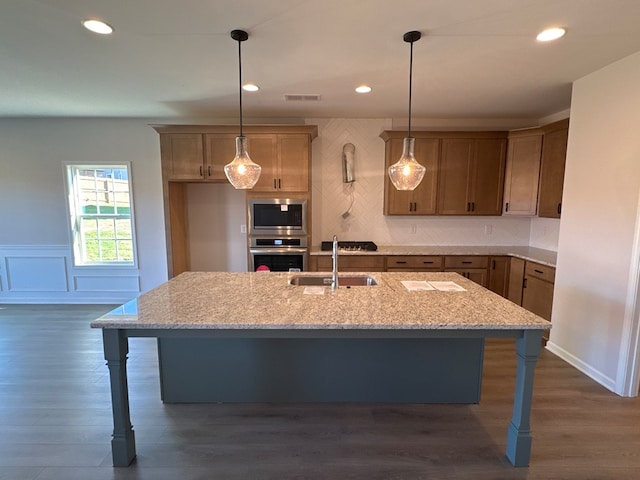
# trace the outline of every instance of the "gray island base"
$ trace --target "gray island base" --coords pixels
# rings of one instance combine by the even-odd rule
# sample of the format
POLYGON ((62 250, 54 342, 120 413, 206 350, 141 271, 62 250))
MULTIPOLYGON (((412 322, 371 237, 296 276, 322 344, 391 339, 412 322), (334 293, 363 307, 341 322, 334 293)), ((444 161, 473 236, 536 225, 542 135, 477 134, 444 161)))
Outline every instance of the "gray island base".
POLYGON ((305 288, 289 285, 287 273, 201 273, 187 272, 93 322, 92 327, 102 329, 105 355, 110 374, 114 429, 112 444, 113 466, 128 466, 136 456, 135 438, 130 418, 126 367, 129 337, 155 337, 159 339, 162 381, 176 381, 169 390, 162 387, 163 401, 189 401, 202 394, 201 401, 310 401, 359 401, 477 403, 479 399, 484 338, 515 337, 518 364, 512 420, 508 426, 506 456, 515 467, 529 465, 531 446, 530 417, 534 371, 541 345, 542 331, 551 327, 548 322, 458 275, 450 273, 372 273, 379 285, 367 287, 341 288, 332 292, 327 288, 323 295, 305 293, 305 288), (406 291, 401 280, 454 281, 466 290, 457 292, 431 291, 406 291), (205 389, 190 389, 196 382, 182 392, 176 374, 203 355, 199 373, 194 378, 207 378, 205 389), (225 352, 235 356, 236 365, 227 358, 225 371, 210 364, 225 356, 225 352), (232 389, 215 383, 234 377, 235 372, 241 380, 232 389), (334 375, 343 361, 352 361, 353 365, 334 375), (220 348, 219 357, 209 355, 212 345, 220 348), (443 370, 449 371, 450 379, 443 383, 443 370), (406 362, 421 362, 407 369, 406 362), (335 348, 335 359, 326 358, 335 348), (261 350, 266 356, 266 361, 258 355, 261 350), (398 392, 386 390, 398 386, 398 392))

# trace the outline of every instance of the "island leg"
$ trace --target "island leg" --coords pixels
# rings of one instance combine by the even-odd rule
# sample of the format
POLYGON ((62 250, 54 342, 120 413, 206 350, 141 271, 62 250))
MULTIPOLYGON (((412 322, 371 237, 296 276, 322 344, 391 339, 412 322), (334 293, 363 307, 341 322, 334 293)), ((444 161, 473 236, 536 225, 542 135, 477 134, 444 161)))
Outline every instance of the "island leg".
POLYGON ((126 368, 128 349, 128 340, 123 330, 113 329, 103 329, 103 341, 105 357, 110 373, 110 379, 114 428, 112 442, 112 450, 113 466, 128 466, 136 456, 135 445, 135 438, 130 419, 127 376, 126 368))
POLYGON ((532 440, 530 426, 530 417, 532 400, 534 373, 535 367, 541 347, 542 330, 525 330, 522 337, 516 339, 516 349, 518 362, 517 367, 513 415, 508 431, 507 437, 506 456, 515 467, 523 467, 529 465, 532 440))

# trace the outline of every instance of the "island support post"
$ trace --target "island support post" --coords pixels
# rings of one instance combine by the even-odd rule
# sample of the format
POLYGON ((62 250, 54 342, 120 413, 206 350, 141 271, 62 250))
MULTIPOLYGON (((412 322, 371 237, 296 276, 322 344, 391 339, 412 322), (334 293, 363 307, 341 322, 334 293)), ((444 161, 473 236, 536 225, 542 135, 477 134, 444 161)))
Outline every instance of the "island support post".
POLYGON ((114 429, 112 439, 112 450, 113 466, 128 466, 132 462, 136 455, 134 431, 131 424, 130 415, 126 366, 128 350, 128 339, 125 331, 118 329, 103 329, 103 341, 105 357, 110 374, 111 395, 114 429))
POLYGON ((512 420, 507 431, 507 439, 506 456, 515 467, 524 467, 529 465, 532 440, 530 425, 530 416, 533 391, 534 371, 541 347, 542 337, 542 330, 524 330, 522 336, 516 339, 517 368, 512 420))

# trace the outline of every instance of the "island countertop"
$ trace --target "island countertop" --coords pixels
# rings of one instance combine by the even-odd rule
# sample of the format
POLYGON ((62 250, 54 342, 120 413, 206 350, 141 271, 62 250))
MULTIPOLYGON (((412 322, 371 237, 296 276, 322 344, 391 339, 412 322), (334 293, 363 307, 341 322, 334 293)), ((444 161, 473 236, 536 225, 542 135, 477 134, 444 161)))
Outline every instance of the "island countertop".
MULTIPOLYGON (((534 247, 522 246, 433 246, 408 245, 380 245, 376 251, 358 251, 340 250, 340 255, 386 255, 388 256, 399 255, 407 256, 412 255, 466 255, 501 256, 511 256, 553 267, 556 267, 557 257, 557 252, 534 247)), ((324 251, 317 247, 311 247, 309 255, 331 255, 331 251, 324 251)))
POLYGON ((319 287, 323 294, 314 294, 306 287, 289 285, 289 279, 294 275, 319 275, 315 273, 250 272, 246 273, 199 272, 185 272, 91 323, 92 328, 115 329, 131 329, 304 330, 485 330, 520 330, 525 329, 540 330, 552 327, 549 322, 463 277, 455 273, 381 272, 356 274, 373 276, 379 285, 364 287, 341 287, 334 291, 327 287, 319 287), (438 291, 409 291, 401 284, 402 280, 439 281, 452 281, 466 289, 458 292, 438 291))

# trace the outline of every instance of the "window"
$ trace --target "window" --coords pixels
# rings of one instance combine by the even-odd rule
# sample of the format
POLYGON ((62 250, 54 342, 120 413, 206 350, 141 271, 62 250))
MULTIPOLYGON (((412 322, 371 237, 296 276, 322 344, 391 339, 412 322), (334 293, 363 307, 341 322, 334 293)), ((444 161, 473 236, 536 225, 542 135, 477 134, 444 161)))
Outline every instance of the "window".
POLYGON ((131 190, 128 165, 67 165, 67 171, 70 220, 74 250, 74 265, 131 265, 135 263, 131 190))

